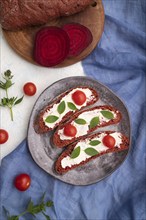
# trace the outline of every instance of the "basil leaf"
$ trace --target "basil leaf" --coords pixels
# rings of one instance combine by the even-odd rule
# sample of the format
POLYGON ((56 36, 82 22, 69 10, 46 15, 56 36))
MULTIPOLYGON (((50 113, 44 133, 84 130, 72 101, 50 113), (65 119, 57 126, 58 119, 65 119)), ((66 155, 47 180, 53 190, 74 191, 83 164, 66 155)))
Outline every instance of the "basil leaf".
POLYGON ((53 206, 53 202, 51 201, 47 201, 46 204, 47 207, 49 207, 53 206))
POLYGON ((95 117, 91 119, 93 120, 90 121, 90 129, 94 128, 95 127, 99 124, 100 120, 99 122, 99 117, 95 117))
POLYGON ((7 218, 9 219, 7 220, 19 220, 19 216, 11 216, 7 218))
POLYGON ((5 106, 7 105, 8 101, 8 99, 7 98, 3 98, 2 100, 1 98, 2 105, 5 106))
POLYGON ((5 82, 4 84, 1 80, 0 82, 0 88, 5 90, 6 89, 5 86, 5 82))
POLYGON ((13 78, 13 75, 10 74, 13 73, 9 70, 5 71, 4 74, 5 78, 4 76, 3 78, 8 80, 13 78))
POLYGON ((79 156, 80 152, 80 146, 79 146, 73 150, 70 156, 72 159, 73 159, 79 156))
POLYGON ((33 214, 37 214, 42 211, 44 210, 44 206, 43 208, 41 204, 33 206, 33 208, 31 212, 29 213, 33 214))
POLYGON ((16 105, 20 103, 22 102, 20 101, 22 101, 24 96, 23 96, 15 102, 14 105, 16 105))
POLYGON ((48 116, 45 120, 45 122, 49 123, 53 123, 58 120, 59 117, 58 117, 54 115, 52 115, 48 116))
POLYGON ((75 123, 83 125, 87 123, 86 122, 85 120, 81 118, 77 118, 75 121, 75 123))
POLYGON ((98 154, 98 151, 93 148, 86 148, 85 151, 86 154, 92 156, 94 156, 98 154))
POLYGON ((40 200, 40 203, 43 203, 44 201, 44 197, 45 199, 46 192, 44 192, 40 200))
POLYGON ((5 84, 5 88, 7 89, 11 87, 13 84, 11 81, 12 80, 7 80, 5 84))
POLYGON ((76 106, 71 102, 68 102, 67 104, 70 109, 73 110, 77 110, 76 106))
POLYGON ((3 205, 3 208, 7 216, 7 220, 19 220, 21 217, 22 216, 28 213, 29 214, 33 215, 36 219, 36 215, 35 214, 41 213, 45 216, 46 220, 50 220, 50 218, 46 213, 45 215, 46 208, 52 206, 53 204, 53 202, 51 201, 49 201, 45 203, 44 202, 45 193, 44 193, 41 198, 41 202, 37 205, 34 205, 32 200, 30 198, 30 200, 25 211, 16 216, 17 215, 10 216, 10 214, 8 210, 6 210, 6 209, 3 205))
POLYGON ((57 109, 58 113, 61 114, 65 111, 65 101, 62 101, 59 105, 57 109))
POLYGON ((114 117, 113 113, 109 111, 103 110, 102 112, 101 110, 101 114, 106 118, 109 119, 113 119, 114 117))
POLYGON ((31 213, 33 210, 33 206, 34 206, 32 201, 31 199, 27 207, 27 211, 31 213))
POLYGON ((101 143, 101 142, 97 140, 93 140, 92 142, 91 140, 89 144, 92 146, 96 146, 101 143))

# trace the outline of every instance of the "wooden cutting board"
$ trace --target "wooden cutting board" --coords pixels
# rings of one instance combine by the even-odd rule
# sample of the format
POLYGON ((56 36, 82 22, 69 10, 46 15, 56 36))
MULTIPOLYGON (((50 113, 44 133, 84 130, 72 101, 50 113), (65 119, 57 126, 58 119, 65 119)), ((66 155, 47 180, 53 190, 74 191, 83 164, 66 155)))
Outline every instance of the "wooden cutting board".
MULTIPOLYGON (((89 28, 92 33, 93 37, 93 41, 92 42, 81 54, 76 57, 72 58, 67 58, 64 62, 54 67, 64 67, 73 64, 82 60, 91 53, 98 43, 101 37, 104 27, 104 9, 102 4, 102 0, 98 0, 96 5, 96 3, 90 6, 85 10, 84 11, 74 15, 67 17, 62 17, 54 20, 48 23, 45 26, 59 26, 59 27, 67 23, 76 22, 84 25, 88 28, 89 28)), ((34 64, 39 65, 33 60, 33 56, 34 38, 37 31, 43 27, 44 27, 44 24, 43 26, 35 27, 28 28, 20 31, 9 31, 3 30, 4 35, 7 41, 12 48, 20 55, 25 59, 30 62, 34 64)))

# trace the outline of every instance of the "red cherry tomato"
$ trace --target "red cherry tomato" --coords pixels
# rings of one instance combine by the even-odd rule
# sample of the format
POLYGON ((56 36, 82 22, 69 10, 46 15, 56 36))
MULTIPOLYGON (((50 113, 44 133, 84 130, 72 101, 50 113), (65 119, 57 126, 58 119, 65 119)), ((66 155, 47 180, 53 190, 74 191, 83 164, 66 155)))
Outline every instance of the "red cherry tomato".
POLYGON ((9 137, 8 132, 6 130, 2 129, 0 129, 0 144, 4 144, 6 141, 7 143, 7 141, 9 137))
POLYGON ((76 127, 70 124, 67 124, 64 128, 64 134, 67 136, 74 137, 76 135, 77 131, 76 127))
POLYGON ((22 174, 21 174, 17 176, 16 177, 14 181, 14 184, 17 189, 21 191, 24 191, 28 189, 31 183, 31 180, 29 175, 24 173, 22 174))
POLYGON ((102 141, 104 145, 108 147, 109 148, 113 148, 115 145, 115 138, 109 135, 106 135, 103 139, 102 141))
POLYGON ((84 104, 85 100, 86 102, 86 97, 85 93, 79 90, 76 91, 72 94, 72 98, 75 103, 75 104, 80 105, 84 104))
POLYGON ((29 96, 33 96, 36 92, 37 89, 36 88, 35 84, 31 82, 29 82, 25 84, 23 88, 24 93, 29 96))

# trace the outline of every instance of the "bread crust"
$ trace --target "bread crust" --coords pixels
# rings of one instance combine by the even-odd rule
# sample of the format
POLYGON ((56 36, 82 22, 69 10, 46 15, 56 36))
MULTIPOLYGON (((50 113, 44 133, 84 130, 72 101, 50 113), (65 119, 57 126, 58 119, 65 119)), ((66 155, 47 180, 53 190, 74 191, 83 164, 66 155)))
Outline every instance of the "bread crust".
POLYGON ((24 28, 31 26, 44 24, 48 22, 49 21, 62 16, 68 16, 79 12, 83 10, 88 6, 94 2, 93 0, 41 0, 2 0, 0 1, 1 5, 1 9, 0 18, 2 27, 7 30, 16 30, 24 28))
POLYGON ((98 128, 114 124, 116 124, 121 120, 122 116, 120 112, 115 108, 111 106, 105 105, 103 106, 98 106, 88 109, 83 110, 74 114, 70 119, 71 120, 66 121, 66 122, 59 126, 58 127, 54 134, 52 138, 52 142, 55 146, 60 148, 70 144, 73 142, 81 139, 88 134, 92 133, 94 131, 98 128), (109 120, 109 122, 104 122, 101 124, 100 124, 93 128, 88 130, 87 134, 82 136, 77 137, 73 137, 72 139, 61 140, 59 135, 58 132, 59 130, 63 129, 63 128, 66 124, 70 124, 73 121, 81 114, 84 112, 88 111, 92 111, 96 109, 100 109, 105 110, 105 109, 113 111, 116 115, 117 116, 113 119, 109 120))
POLYGON ((101 132, 93 134, 83 138, 80 140, 68 146, 58 158, 55 163, 54 167, 56 172, 61 175, 77 167, 81 166, 98 157, 105 154, 115 152, 119 152, 125 150, 127 150, 129 147, 129 140, 125 135, 121 134, 122 143, 120 144, 120 148, 116 147, 111 149, 110 148, 105 151, 100 153, 96 155, 86 159, 86 160, 81 162, 78 164, 73 165, 70 167, 63 168, 61 165, 61 162, 63 158, 70 155, 77 143, 82 140, 86 140, 86 138, 90 140, 94 138, 99 136, 101 133, 110 134, 114 133, 116 131, 103 131, 105 132, 101 132))
POLYGON ((91 90, 93 95, 93 99, 91 101, 87 102, 86 106, 81 107, 81 109, 80 110, 90 105, 94 104, 99 99, 99 95, 98 94, 93 88, 85 86, 77 86, 79 87, 74 87, 68 90, 61 94, 56 98, 49 104, 43 109, 41 110, 34 123, 34 128, 36 132, 42 134, 40 133, 45 133, 52 130, 57 127, 57 126, 65 121, 73 114, 74 114, 79 111, 79 110, 74 111, 74 112, 71 110, 65 115, 59 123, 55 123, 57 124, 52 128, 47 127, 44 122, 43 119, 43 115, 44 115, 46 111, 50 110, 53 106, 54 104, 58 104, 62 99, 64 97, 72 91, 72 90, 77 89, 85 89, 87 88, 91 90))

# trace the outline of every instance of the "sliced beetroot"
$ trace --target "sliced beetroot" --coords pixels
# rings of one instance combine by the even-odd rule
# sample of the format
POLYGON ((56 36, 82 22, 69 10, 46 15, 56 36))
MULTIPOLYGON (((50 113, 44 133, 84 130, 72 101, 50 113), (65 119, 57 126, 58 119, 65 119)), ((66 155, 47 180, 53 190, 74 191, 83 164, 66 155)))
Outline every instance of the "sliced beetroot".
POLYGON ((35 38, 34 54, 34 58, 36 62, 43 66, 49 67, 54 66, 60 63, 65 60, 65 59, 68 55, 70 46, 70 41, 68 36, 66 32, 62 29, 58 27, 50 26, 51 27, 46 27, 38 31, 35 38))
POLYGON ((74 57, 78 55, 90 45, 93 39, 93 38, 92 34, 88 28, 80 24, 76 23, 71 23, 63 26, 63 30, 65 30, 66 31, 68 35, 70 40, 70 44, 69 57, 74 57))

